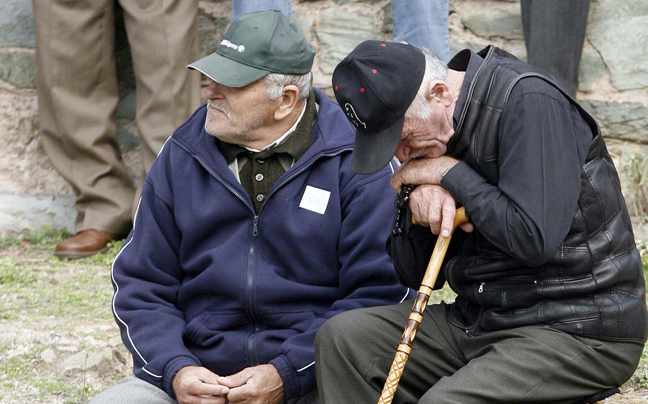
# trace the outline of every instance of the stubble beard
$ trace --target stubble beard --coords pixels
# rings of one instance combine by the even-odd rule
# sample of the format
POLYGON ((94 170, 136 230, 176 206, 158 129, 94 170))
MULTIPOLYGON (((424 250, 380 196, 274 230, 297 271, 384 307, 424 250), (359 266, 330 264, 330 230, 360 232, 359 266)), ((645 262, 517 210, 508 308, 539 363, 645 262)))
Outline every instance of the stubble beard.
MULTIPOLYGON (((205 123, 205 128, 206 132, 220 140, 227 143, 242 145, 246 144, 255 140, 255 137, 249 134, 260 127, 264 124, 262 117, 255 117, 248 120, 242 128, 238 129, 231 127, 233 126, 219 123, 217 119, 210 119, 209 116, 210 113, 208 109, 208 114, 205 123)), ((224 107, 207 100, 208 107, 211 107, 220 112, 212 111, 213 114, 222 114, 221 119, 226 118, 228 123, 232 123, 232 117, 231 112, 224 107)))

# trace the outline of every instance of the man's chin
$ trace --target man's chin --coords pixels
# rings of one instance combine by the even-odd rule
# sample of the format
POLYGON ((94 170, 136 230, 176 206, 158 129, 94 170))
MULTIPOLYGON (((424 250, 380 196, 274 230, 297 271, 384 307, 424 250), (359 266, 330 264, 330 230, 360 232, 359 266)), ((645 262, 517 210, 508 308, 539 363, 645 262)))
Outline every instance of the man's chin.
POLYGON ((217 127, 217 125, 206 123, 205 127, 205 131, 210 135, 217 138, 217 139, 228 143, 232 143, 236 136, 232 134, 228 133, 222 131, 222 129, 217 127))

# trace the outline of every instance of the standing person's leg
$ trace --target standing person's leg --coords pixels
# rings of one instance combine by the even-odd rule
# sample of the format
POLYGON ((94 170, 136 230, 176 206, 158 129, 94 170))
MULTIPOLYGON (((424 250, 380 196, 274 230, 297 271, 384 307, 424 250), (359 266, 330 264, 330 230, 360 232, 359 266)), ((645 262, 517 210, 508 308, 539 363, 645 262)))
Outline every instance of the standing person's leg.
POLYGON ((291 4, 290 0, 233 0, 232 5, 232 21, 245 14, 258 11, 279 10, 284 14, 288 16, 292 16, 291 4))
MULTIPOLYGON (((315 343, 316 347, 316 371, 320 402, 328 404, 365 403, 377 402, 387 377, 410 312, 412 308, 412 301, 407 301, 398 305, 355 310, 340 314, 327 321, 318 332, 315 343)), ((442 304, 427 307, 403 374, 395 394, 394 403, 417 403, 420 397, 435 383, 445 376, 450 376, 465 364, 447 320, 447 305, 442 304)))
POLYGON ((177 404, 177 401, 172 399, 166 392, 134 376, 131 376, 124 379, 118 384, 104 391, 91 400, 89 404, 139 404, 143 403, 150 404, 177 404))
POLYGON ((450 59, 449 34, 448 22, 449 6, 448 0, 393 0, 394 40, 399 41, 404 41, 417 46, 421 46, 427 48, 437 55, 443 61, 447 63, 450 59))
POLYGON ((521 0, 521 7, 524 35, 528 56, 529 63, 547 71, 557 78, 571 94, 575 94, 578 84, 578 73, 585 35, 589 5, 589 0, 521 0))
MULTIPOLYGON (((118 97, 114 55, 114 39, 113 2, 109 0, 64 1, 60 0, 34 0, 34 11, 37 33, 37 72, 40 130, 44 148, 50 160, 59 173, 70 183, 77 197, 75 207, 78 212, 75 228, 76 233, 93 229, 123 236, 129 230, 131 205, 133 199, 134 189, 127 170, 122 161, 116 135, 115 117, 118 97)), ((78 246, 74 241, 88 231, 58 244, 57 255, 61 252, 75 254, 78 246)), ((107 239, 99 243, 104 247, 107 239)))
POLYGON ((453 403, 474 404, 515 404, 519 403, 570 404, 582 398, 620 385, 632 376, 641 355, 643 344, 636 342, 610 342, 575 336, 544 327, 525 327, 476 336, 457 334, 457 339, 469 363, 452 375, 439 381, 419 400, 421 404, 448 404, 453 403))
POLYGON ((131 49, 136 80, 137 102, 136 116, 138 128, 142 138, 141 150, 145 173, 149 170, 154 160, 164 143, 177 127, 184 122, 200 104, 200 74, 185 67, 200 58, 197 24, 198 7, 196 0, 150 0, 144 1, 120 0, 124 13, 125 24, 131 49))

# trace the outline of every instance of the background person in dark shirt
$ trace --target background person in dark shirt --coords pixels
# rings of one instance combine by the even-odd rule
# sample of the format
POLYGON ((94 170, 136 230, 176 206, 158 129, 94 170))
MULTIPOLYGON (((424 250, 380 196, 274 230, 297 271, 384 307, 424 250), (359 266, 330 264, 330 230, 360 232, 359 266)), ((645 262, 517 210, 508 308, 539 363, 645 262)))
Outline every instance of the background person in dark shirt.
MULTIPOLYGON (((476 54, 468 49, 458 53, 447 66, 432 54, 407 44, 365 41, 337 66, 332 79, 337 98, 357 130, 351 168, 366 175, 383 167, 395 155, 403 164, 392 177, 392 186, 399 191, 404 184, 416 184, 401 226, 403 235, 391 234, 390 251, 401 283, 418 289, 438 233, 449 235, 457 204, 465 207, 472 221, 453 237, 436 289, 447 280, 458 296, 454 303, 428 307, 394 399, 398 403, 575 403, 587 396, 607 396, 634 373, 646 338, 645 288, 639 256, 616 172, 594 119, 549 77, 498 48, 488 47, 476 54)), ((348 312, 329 320, 316 337, 316 359, 320 397, 325 403, 372 402, 378 399, 411 306, 411 301, 394 306, 348 312)))

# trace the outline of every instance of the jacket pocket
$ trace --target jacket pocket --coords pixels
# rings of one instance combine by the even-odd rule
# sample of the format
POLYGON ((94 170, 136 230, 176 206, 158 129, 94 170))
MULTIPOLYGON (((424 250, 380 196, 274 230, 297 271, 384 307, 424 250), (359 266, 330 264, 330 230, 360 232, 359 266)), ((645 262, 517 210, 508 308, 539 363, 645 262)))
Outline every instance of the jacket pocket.
POLYGON ((293 334, 307 332, 315 317, 313 311, 295 311, 293 312, 269 312, 261 313, 262 323, 266 330, 278 330, 287 332, 293 334))
POLYGON ((194 345, 205 347, 214 345, 223 339, 223 333, 243 330, 249 323, 246 315, 242 312, 233 312, 206 312, 190 321, 187 325, 184 331, 184 336, 191 341, 194 345))

